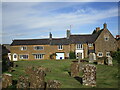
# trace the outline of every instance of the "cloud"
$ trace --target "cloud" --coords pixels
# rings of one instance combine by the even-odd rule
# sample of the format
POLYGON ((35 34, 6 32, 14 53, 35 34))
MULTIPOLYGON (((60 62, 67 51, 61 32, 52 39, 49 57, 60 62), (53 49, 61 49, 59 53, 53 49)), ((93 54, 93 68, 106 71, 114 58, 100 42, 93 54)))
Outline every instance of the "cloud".
MULTIPOLYGON (((108 9, 102 9, 98 10, 90 7, 86 8, 77 8, 70 12, 57 12, 62 9, 69 8, 76 6, 76 5, 83 6, 85 3, 46 3, 41 2, 41 3, 36 2, 34 3, 26 3, 22 2, 24 3, 3 3, 3 33, 4 37, 9 37, 11 36, 12 38, 19 37, 19 38, 22 37, 39 37, 39 36, 43 37, 47 35, 45 34, 51 31, 53 32, 64 31, 70 27, 68 26, 72 24, 75 27, 73 28, 77 28, 83 25, 87 24, 91 24, 99 22, 101 20, 108 18, 114 17, 118 15, 118 8, 112 8, 112 7, 108 9)), ((63 36, 64 34, 59 33, 58 37, 59 36, 63 36)))

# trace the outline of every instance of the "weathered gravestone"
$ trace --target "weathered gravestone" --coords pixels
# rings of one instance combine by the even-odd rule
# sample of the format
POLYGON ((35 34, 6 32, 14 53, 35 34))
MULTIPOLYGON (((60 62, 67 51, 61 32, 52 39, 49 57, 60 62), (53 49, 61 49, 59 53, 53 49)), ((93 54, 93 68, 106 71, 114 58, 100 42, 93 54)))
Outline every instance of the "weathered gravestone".
POLYGON ((110 55, 107 59, 107 65, 113 66, 111 65, 113 65, 112 61, 113 59, 110 55))
POLYGON ((27 88, 25 89, 30 88, 30 83, 28 77, 20 76, 17 83, 17 88, 25 88, 23 89, 27 88))
POLYGON ((29 76, 30 84, 30 88, 45 88, 45 74, 43 70, 32 67, 28 67, 26 71, 26 72, 29 76))
POLYGON ((47 90, 51 90, 60 88, 61 84, 59 81, 55 80, 50 80, 47 82, 46 89, 47 90))
POLYGON ((10 74, 3 74, 2 77, 2 88, 7 88, 7 87, 12 85, 12 75, 10 74))
POLYGON ((96 60, 96 56, 95 53, 90 53, 89 56, 89 62, 91 63, 95 62, 93 61, 96 60))
POLYGON ((72 62, 70 69, 71 75, 73 77, 79 76, 79 66, 78 62, 72 62))
POLYGON ((96 66, 95 65, 87 64, 86 64, 83 69, 83 75, 82 82, 83 80, 83 85, 95 87, 93 86, 96 86, 96 66))

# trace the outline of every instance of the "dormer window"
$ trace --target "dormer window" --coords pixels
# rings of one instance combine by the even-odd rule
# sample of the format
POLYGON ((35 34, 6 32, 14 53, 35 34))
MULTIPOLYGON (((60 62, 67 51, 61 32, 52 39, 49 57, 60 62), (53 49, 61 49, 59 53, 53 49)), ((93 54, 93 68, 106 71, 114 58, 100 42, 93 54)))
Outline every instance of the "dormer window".
POLYGON ((58 50, 62 50, 63 49, 63 45, 58 45, 58 50))
POLYGON ((19 49, 23 50, 27 50, 27 47, 25 46, 23 46, 19 49))
POLYGON ((45 48, 42 46, 35 46, 34 49, 37 50, 43 50, 45 48))
POLYGON ((83 45, 81 44, 77 44, 76 47, 76 49, 83 49, 83 45))
POLYGON ((88 44, 89 47, 93 47, 93 44, 91 43, 88 44))

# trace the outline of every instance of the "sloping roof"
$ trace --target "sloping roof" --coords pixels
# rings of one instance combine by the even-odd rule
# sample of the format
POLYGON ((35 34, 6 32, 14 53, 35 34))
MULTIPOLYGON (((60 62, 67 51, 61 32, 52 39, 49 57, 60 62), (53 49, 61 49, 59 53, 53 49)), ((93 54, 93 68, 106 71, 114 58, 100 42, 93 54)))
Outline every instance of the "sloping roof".
POLYGON ((50 38, 44 39, 29 39, 17 40, 13 40, 12 44, 11 45, 11 46, 18 45, 50 45, 48 44, 53 45, 61 45, 59 44, 65 45, 75 43, 73 44, 82 43, 94 43, 97 38, 101 32, 103 30, 100 30, 100 31, 94 34, 80 35, 70 35, 70 38, 69 39, 65 38, 56 38, 48 39, 50 38))

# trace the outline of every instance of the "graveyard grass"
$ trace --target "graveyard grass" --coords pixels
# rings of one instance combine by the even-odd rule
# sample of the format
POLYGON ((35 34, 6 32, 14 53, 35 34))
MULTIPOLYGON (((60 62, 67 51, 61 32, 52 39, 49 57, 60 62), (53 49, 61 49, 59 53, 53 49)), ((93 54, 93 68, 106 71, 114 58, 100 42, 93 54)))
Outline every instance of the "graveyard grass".
MULTIPOLYGON (((14 62, 19 66, 15 68, 14 67, 15 71, 10 73, 13 75, 13 80, 17 80, 20 75, 25 75, 25 73, 24 69, 27 67, 32 66, 36 67, 41 66, 48 68, 52 71, 51 72, 47 72, 46 76, 45 77, 46 82, 48 80, 56 80, 60 81, 62 85, 61 88, 90 88, 92 87, 84 86, 78 81, 77 80, 70 76, 68 72, 70 72, 70 66, 73 60, 67 59, 69 60, 48 60, 26 61, 22 61, 14 62)), ((94 88, 118 88, 118 67, 117 67, 118 65, 116 60, 113 60, 113 62, 114 66, 100 65, 96 65, 97 67, 97 86, 94 88)), ((5 73, 7 73, 6 71, 5 73)), ((81 76, 81 73, 80 74, 81 76)))

